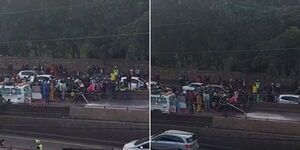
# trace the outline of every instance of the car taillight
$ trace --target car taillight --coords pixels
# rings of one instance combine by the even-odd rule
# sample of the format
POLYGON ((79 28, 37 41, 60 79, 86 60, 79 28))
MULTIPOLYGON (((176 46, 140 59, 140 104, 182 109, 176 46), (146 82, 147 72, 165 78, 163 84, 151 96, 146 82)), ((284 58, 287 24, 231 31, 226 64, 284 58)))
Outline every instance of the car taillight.
POLYGON ((185 145, 185 148, 192 148, 192 145, 185 145))

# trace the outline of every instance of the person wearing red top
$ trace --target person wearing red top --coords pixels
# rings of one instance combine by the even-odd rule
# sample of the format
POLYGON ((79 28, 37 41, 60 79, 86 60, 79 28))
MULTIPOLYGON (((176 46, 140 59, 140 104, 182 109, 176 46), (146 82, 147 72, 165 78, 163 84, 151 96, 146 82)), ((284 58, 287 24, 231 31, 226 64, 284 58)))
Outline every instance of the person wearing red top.
POLYGON ((188 109, 191 114, 193 111, 193 104, 194 100, 195 96, 194 98, 194 93, 191 91, 187 91, 188 106, 188 109))
POLYGON ((203 83, 203 80, 201 76, 197 76, 195 79, 195 82, 199 83, 203 83))
POLYGON ((50 71, 50 73, 51 75, 55 75, 55 66, 52 64, 49 69, 50 71))

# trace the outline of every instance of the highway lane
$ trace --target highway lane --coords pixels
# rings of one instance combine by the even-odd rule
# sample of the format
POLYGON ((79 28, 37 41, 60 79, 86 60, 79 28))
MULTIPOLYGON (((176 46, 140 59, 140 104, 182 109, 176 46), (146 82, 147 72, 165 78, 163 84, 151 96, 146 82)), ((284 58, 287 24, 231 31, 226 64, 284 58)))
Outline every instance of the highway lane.
MULTIPOLYGON (((87 149, 104 150, 108 150, 114 148, 115 150, 118 149, 122 149, 111 146, 106 146, 98 144, 99 145, 93 144, 89 144, 76 142, 68 140, 60 140, 45 138, 40 138, 41 141, 45 150, 61 150, 62 148, 87 149)), ((0 138, 4 138, 5 140, 5 147, 21 148, 34 149, 35 147, 35 139, 37 138, 32 137, 16 135, 13 135, 0 133, 0 138)))
MULTIPOLYGON (((157 134, 167 130, 179 130, 188 131, 194 133, 197 137, 200 144, 206 144, 213 147, 212 149, 228 150, 243 149, 247 149, 251 150, 254 149, 279 150, 283 149, 296 150, 300 147, 300 136, 293 136, 287 135, 266 133, 246 131, 238 130, 234 130, 214 128, 211 126, 212 122, 212 116, 201 116, 179 115, 174 115, 160 114, 152 113, 152 123, 151 127, 152 131, 152 134, 157 134)), ((233 126, 238 126, 238 124, 233 124, 233 126)))

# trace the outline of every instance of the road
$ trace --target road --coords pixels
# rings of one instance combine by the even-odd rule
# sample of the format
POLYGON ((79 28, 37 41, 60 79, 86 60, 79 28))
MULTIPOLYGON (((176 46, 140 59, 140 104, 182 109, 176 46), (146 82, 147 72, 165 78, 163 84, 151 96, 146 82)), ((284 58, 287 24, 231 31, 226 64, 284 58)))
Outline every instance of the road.
MULTIPOLYGON (((43 145, 44 149, 45 150, 60 150, 63 148, 85 149, 105 150, 112 149, 112 147, 108 146, 97 145, 93 145, 82 143, 76 143, 73 141, 61 140, 49 139, 43 138, 41 139, 40 139, 43 145)), ((34 149, 35 147, 35 138, 26 136, 13 135, 5 134, 0 133, 0 138, 4 138, 5 140, 5 147, 21 148, 34 149)), ((121 148, 117 148, 114 150, 119 149, 121 148)))
MULTIPOLYGON (((169 130, 179 130, 188 131, 194 133, 198 139, 200 144, 206 144, 214 149, 218 150, 226 150, 245 149, 250 150, 254 149, 277 150, 285 149, 294 150, 298 150, 300 146, 300 135, 298 136, 270 133, 229 129, 217 128, 212 127, 212 123, 213 121, 212 117, 218 115, 224 115, 221 113, 204 113, 196 115, 172 115, 152 113, 152 117, 151 124, 152 134, 158 134, 164 131, 169 130)), ((282 119, 270 112, 264 112, 263 114, 270 118, 277 119, 282 119)), ((248 115, 255 118, 249 118, 254 119, 262 118, 259 114, 251 113, 248 115)), ((245 115, 235 113, 236 117, 245 117, 245 115)), ((231 124, 234 126, 238 126, 240 124, 231 124)))

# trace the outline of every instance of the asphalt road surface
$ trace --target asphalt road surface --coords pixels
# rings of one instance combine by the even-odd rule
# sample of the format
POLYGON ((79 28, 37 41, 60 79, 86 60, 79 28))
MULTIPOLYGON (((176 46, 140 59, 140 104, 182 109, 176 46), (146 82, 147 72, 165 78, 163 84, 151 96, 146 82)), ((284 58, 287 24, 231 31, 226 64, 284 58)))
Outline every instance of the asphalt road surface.
MULTIPOLYGON (((218 115, 222 115, 222 114, 200 115, 196 116, 186 115, 169 115, 152 113, 152 134, 158 134, 164 131, 169 130, 179 130, 188 131, 194 133, 198 139, 199 143, 206 144, 215 148, 211 149, 218 150, 231 150, 242 149, 251 150, 260 149, 271 150, 292 149, 298 150, 300 145, 300 136, 292 136, 280 134, 276 134, 259 132, 245 131, 240 130, 222 129, 210 127, 213 121, 211 116, 218 115)), ((287 119, 287 116, 291 117, 297 114, 277 114, 277 116, 271 112, 252 112, 247 115, 251 119, 267 119, 265 118, 274 119, 280 119, 283 121, 290 121, 291 118, 287 119)), ((245 115, 239 114, 235 114, 235 117, 245 117, 245 115)))
MULTIPOLYGON (((44 150, 60 150, 63 148, 85 149, 87 149, 92 150, 90 149, 97 150, 110 150, 113 148, 109 146, 96 145, 92 145, 81 143, 76 143, 73 141, 65 141, 52 139, 48 139, 42 138, 43 139, 38 139, 42 142, 44 150)), ((0 138, 4 138, 5 140, 5 147, 22 148, 30 149, 34 149, 35 147, 35 138, 31 137, 21 136, 15 135, 1 134, 0 132, 0 138)), ((113 150, 117 150, 122 148, 116 148, 113 150)))

